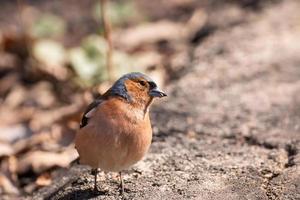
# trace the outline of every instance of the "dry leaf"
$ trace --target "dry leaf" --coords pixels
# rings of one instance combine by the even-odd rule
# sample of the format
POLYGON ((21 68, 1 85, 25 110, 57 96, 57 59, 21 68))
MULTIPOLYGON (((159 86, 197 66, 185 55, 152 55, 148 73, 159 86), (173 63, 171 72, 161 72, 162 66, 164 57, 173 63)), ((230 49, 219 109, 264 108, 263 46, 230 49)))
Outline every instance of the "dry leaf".
POLYGON ((24 139, 29 137, 33 134, 32 133, 25 125, 20 124, 18 125, 11 126, 5 127, 0 127, 0 141, 4 141, 6 142, 13 143, 21 139, 24 139))
POLYGON ((204 27, 208 20, 207 14, 204 9, 199 9, 195 11, 192 16, 189 20, 185 27, 186 29, 186 37, 190 38, 194 36, 196 33, 204 27))
POLYGON ((13 154, 14 153, 14 149, 12 147, 9 143, 6 143, 0 142, 0 157, 5 156, 9 156, 13 154))
POLYGON ((159 41, 166 40, 175 40, 183 36, 184 32, 182 24, 164 20, 153 23, 143 24, 134 28, 131 28, 121 33, 123 37, 118 37, 120 44, 130 49, 134 49, 141 45, 148 44, 152 44, 159 41))
POLYGON ((44 40, 37 41, 33 46, 33 54, 36 59, 40 62, 39 68, 44 71, 60 80, 64 80, 67 78, 68 72, 66 67, 65 66, 66 59, 64 47, 59 43, 52 40, 48 40, 44 39, 44 40))
POLYGON ((34 113, 35 108, 31 107, 20 107, 17 109, 12 109, 5 106, 0 106, 0 127, 7 127, 7 126, 11 127, 15 126, 15 124, 26 122, 31 119, 34 113))
POLYGON ((42 151, 29 152, 19 160, 18 170, 18 173, 23 173, 31 169, 36 173, 40 173, 41 172, 57 166, 62 167, 67 167, 71 161, 73 161, 78 155, 75 149, 71 148, 61 153, 48 152, 42 151))
POLYGON ((7 160, 8 167, 7 170, 9 171, 12 178, 12 180, 17 180, 17 179, 16 175, 17 176, 16 172, 18 164, 18 161, 16 157, 12 155, 13 156, 10 156, 7 160))
POLYGON ((28 95, 26 90, 23 86, 17 85, 12 88, 12 89, 5 99, 4 104, 9 107, 11 108, 15 108, 23 103, 28 95))
POLYGON ((42 133, 34 135, 31 137, 26 139, 20 140, 17 142, 13 144, 13 149, 15 150, 15 154, 20 154, 18 153, 23 152, 34 147, 35 146, 39 145, 46 142, 51 142, 51 135, 46 132, 47 133, 42 133))
MULTIPOLYGON (((17 65, 17 57, 12 54, 11 54, 4 52, 0 52, 0 58, 1 56, 0 63, 0 68, 1 70, 6 69, 14 69, 17 65)), ((1 41, 1 37, 0 35, 0 39, 1 41)), ((0 45, 1 47, 1 43, 0 45)))
POLYGON ((1 173, 0 174, 0 188, 5 192, 3 193, 10 194, 19 194, 19 190, 18 189, 7 176, 1 173))
POLYGON ((32 44, 32 38, 25 34, 20 34, 19 32, 13 31, 9 31, 4 33, 3 32, 2 42, 4 51, 17 55, 22 58, 23 58, 28 56, 28 51, 27 46, 32 44))
POLYGON ((9 91, 11 89, 12 85, 13 85, 17 82, 18 78, 18 75, 13 73, 11 73, 3 77, 1 77, 0 82, 0 95, 2 95, 9 91))
POLYGON ((160 54, 156 51, 147 51, 145 52, 139 53, 134 55, 135 57, 135 64, 141 68, 145 70, 146 69, 157 66, 162 64, 162 60, 163 58, 161 54, 160 54))
POLYGON ((27 100, 34 102, 34 103, 43 108, 46 108, 53 107, 56 101, 55 95, 53 91, 52 85, 48 82, 47 82, 42 81, 34 85, 34 87, 29 90, 29 96, 27 100))
POLYGON ((13 109, 18 108, 16 107, 21 106, 24 104, 31 105, 35 105, 39 106, 43 108, 47 108, 52 107, 55 102, 55 96, 53 93, 52 85, 48 82, 39 82, 32 87, 30 88, 26 88, 23 86, 17 85, 13 87, 11 91, 7 96, 5 99, 4 104, 9 107, 13 109))
POLYGON ((133 28, 130 28, 125 31, 120 33, 120 35, 116 35, 117 41, 119 41, 121 46, 123 46, 127 49, 135 49, 143 45, 148 44, 152 44, 161 41, 168 41, 185 40, 196 34, 196 32, 203 28, 207 21, 207 14, 203 9, 199 9, 194 12, 192 16, 187 23, 174 22, 165 20, 158 21, 153 23, 143 24, 133 28))
POLYGON ((49 173, 45 173, 41 175, 37 178, 36 183, 38 186, 47 186, 51 184, 52 182, 52 181, 51 177, 49 173))
POLYGON ((71 117, 72 115, 76 115, 81 112, 81 108, 83 104, 82 100, 77 99, 79 100, 78 101, 76 99, 73 101, 76 101, 74 104, 58 108, 54 109, 53 109, 50 111, 41 111, 39 110, 34 116, 30 123, 30 127, 31 129, 36 131, 39 130, 44 127, 48 127, 56 122, 63 120, 68 117, 71 117))

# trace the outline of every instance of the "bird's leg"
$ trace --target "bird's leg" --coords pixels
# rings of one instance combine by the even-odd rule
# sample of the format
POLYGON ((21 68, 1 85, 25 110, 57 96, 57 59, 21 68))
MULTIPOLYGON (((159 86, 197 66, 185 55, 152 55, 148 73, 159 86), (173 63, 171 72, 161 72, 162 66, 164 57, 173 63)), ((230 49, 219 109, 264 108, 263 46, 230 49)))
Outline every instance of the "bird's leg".
POLYGON ((94 190, 96 193, 97 189, 97 179, 98 169, 96 168, 91 170, 92 175, 94 175, 94 190))
POLYGON ((122 176, 122 172, 119 172, 120 184, 120 189, 122 196, 124 193, 124 185, 122 176))

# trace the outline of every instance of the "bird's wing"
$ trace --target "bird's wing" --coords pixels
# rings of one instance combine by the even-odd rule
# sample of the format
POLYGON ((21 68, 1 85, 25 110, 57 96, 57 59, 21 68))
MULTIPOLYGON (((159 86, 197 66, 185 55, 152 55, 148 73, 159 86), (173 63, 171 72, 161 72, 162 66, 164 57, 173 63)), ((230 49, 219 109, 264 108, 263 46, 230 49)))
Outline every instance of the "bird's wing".
POLYGON ((89 105, 83 115, 82 120, 81 118, 80 128, 82 128, 88 124, 88 120, 92 115, 95 111, 98 105, 102 103, 103 101, 104 100, 100 98, 95 100, 90 104, 89 105))

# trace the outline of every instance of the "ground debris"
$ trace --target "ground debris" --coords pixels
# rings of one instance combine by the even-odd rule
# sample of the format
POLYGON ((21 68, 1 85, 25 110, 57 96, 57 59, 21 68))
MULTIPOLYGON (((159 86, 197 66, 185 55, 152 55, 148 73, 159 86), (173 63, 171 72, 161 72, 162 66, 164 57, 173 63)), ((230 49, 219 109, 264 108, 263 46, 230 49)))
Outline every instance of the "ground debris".
MULTIPOLYGON (((300 117, 299 110, 300 72, 298 68, 300 49, 299 33, 300 4, 296 1, 236 1, 232 0, 214 1, 177 0, 163 1, 151 1, 143 0, 136 3, 152 14, 147 22, 123 24, 115 28, 114 45, 122 58, 120 62, 131 66, 132 62, 141 68, 134 68, 153 76, 160 86, 165 84, 168 98, 153 107, 151 114, 154 134, 151 149, 145 159, 124 173, 127 199, 295 199, 299 199, 299 167, 300 161, 299 150, 299 127, 300 117)), ((59 5, 55 6, 56 11, 72 21, 67 30, 69 38, 47 38, 59 45, 53 48, 62 54, 47 56, 49 42, 35 53, 32 48, 44 39, 30 37, 13 29, 5 30, 0 43, 0 194, 9 199, 20 198, 25 195, 29 198, 46 199, 120 199, 117 178, 113 173, 99 173, 99 194, 92 193, 93 178, 88 167, 70 164, 77 156, 72 143, 84 108, 96 96, 106 91, 111 83, 103 82, 94 88, 82 88, 86 84, 78 84, 79 80, 68 57, 69 46, 82 49, 89 66, 100 63, 103 59, 92 60, 104 46, 80 44, 80 39, 87 30, 97 32, 99 27, 83 10, 91 11, 91 1, 81 1, 74 5, 67 0, 56 3, 67 5, 71 12, 60 11, 59 5), (73 29, 79 25, 81 29, 73 29)), ((38 5, 47 10, 51 5, 51 1, 42 1, 37 5, 33 1, 26 12, 35 13, 38 5)), ((7 12, 10 2, 6 3, 0 16, 7 12)), ((91 44, 99 40, 100 36, 92 35, 91 44)), ((125 66, 119 73, 125 73, 125 66)))

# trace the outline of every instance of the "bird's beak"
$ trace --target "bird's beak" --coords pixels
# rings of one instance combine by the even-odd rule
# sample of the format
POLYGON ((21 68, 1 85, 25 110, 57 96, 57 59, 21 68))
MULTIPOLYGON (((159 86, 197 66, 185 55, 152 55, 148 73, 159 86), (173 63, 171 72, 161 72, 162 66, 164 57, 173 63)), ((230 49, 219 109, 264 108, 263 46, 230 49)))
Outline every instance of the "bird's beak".
POLYGON ((153 97, 159 97, 159 98, 167 96, 166 93, 165 93, 158 88, 156 87, 152 89, 151 89, 149 93, 150 96, 153 97))

